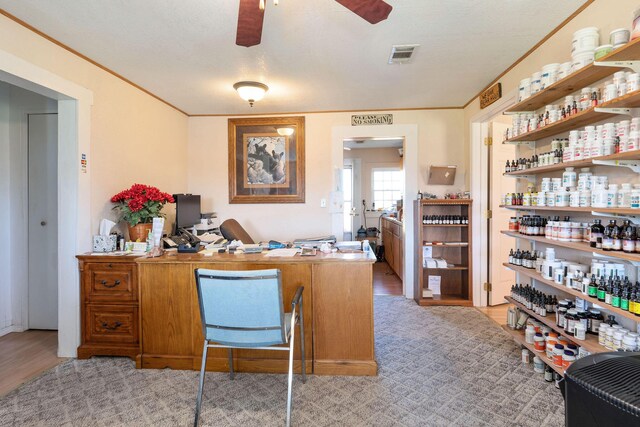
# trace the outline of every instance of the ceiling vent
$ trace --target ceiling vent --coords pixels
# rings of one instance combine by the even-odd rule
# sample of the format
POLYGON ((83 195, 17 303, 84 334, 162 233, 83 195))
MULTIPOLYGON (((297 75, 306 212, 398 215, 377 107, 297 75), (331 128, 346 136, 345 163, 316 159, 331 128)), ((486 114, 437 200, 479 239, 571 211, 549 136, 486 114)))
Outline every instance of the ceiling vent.
POLYGON ((411 45, 393 45, 389 59, 387 64, 402 64, 410 62, 416 49, 420 45, 415 44, 411 45))

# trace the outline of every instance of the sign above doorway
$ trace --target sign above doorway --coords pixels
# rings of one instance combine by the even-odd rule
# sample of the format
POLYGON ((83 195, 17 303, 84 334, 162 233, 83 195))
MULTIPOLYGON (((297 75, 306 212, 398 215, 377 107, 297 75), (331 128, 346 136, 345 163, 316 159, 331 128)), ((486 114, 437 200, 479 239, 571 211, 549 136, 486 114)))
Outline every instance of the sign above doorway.
POLYGON ((371 114, 369 115, 351 115, 351 125, 354 126, 377 125, 393 125, 393 114, 371 114))

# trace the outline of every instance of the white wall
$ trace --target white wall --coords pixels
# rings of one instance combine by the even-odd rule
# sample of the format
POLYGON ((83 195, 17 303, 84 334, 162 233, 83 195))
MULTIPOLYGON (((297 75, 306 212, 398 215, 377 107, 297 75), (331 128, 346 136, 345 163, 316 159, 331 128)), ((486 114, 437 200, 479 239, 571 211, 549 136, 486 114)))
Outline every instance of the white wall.
POLYGON ((28 257, 28 249, 26 237, 28 231, 27 154, 27 113, 57 113, 57 102, 40 95, 0 82, 0 108, 8 112, 6 124, 7 131, 5 142, 0 144, 0 158, 5 158, 3 174, 6 178, 0 185, 0 200, 5 200, 7 209, 1 214, 6 218, 0 218, 0 235, 5 236, 5 244, 1 245, 5 253, 0 258, 0 268, 8 273, 4 276, 6 283, 0 282, 0 295, 7 295, 8 300, 0 305, 7 305, 5 331, 22 330, 27 326, 21 307, 27 305, 26 296, 28 257))
MULTIPOLYGON (((189 119, 189 159, 188 186, 191 193, 202 195, 202 211, 216 211, 221 219, 236 218, 253 238, 258 240, 279 239, 288 240, 303 236, 332 234, 332 219, 328 208, 320 208, 321 199, 329 199, 329 193, 333 190, 334 170, 332 150, 332 131, 333 127, 350 126, 351 113, 316 113, 306 115, 306 202, 302 204, 289 204, 285 205, 269 204, 251 205, 245 204, 229 204, 228 199, 227 117, 193 117, 189 119)), ((468 183, 466 173, 468 166, 468 154, 464 144, 463 112, 459 109, 440 110, 392 111, 394 115, 394 125, 418 125, 419 175, 417 179, 420 190, 434 192, 441 195, 448 191, 467 189, 468 183), (426 186, 426 171, 430 164, 442 165, 454 164, 459 166, 455 186, 426 186)), ((410 202, 416 198, 416 194, 408 194, 405 199, 410 202)))
MULTIPOLYGON (((9 155, 9 133, 10 109, 9 105, 10 95, 9 87, 4 85, 0 85, 0 198, 7 198, 10 186, 10 172, 9 168, 10 164, 9 155)), ((13 322, 11 311, 11 289, 10 291, 11 279, 10 274, 0 274, 0 335, 4 334, 5 329, 11 326, 13 322)), ((10 261, 9 257, 10 253, 9 245, 5 243, 0 245, 0 271, 9 271, 10 261)), ((5 234, 10 220, 10 203, 7 202, 4 209, 0 209, 0 235, 5 234)))

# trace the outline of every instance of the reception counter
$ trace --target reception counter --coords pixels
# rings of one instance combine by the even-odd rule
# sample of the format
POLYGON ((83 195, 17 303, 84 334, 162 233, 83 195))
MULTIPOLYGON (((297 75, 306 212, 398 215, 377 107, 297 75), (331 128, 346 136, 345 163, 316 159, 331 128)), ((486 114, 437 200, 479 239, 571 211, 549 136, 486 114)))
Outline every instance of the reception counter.
MULTIPOLYGON (((264 254, 215 254, 209 257, 198 254, 166 254, 157 258, 140 258, 136 260, 139 284, 140 346, 139 365, 144 368, 200 369, 203 339, 194 274, 196 268, 228 270, 280 269, 282 274, 285 311, 291 311, 290 302, 298 286, 303 286, 306 363, 306 372, 322 375, 377 375, 377 365, 374 352, 372 269, 375 258, 371 252, 320 254, 309 257, 268 257, 264 254)), ((281 373, 287 372, 287 352, 252 350, 234 350, 234 370, 239 371, 281 373)), ((227 350, 214 348, 209 351, 206 369, 216 371, 228 371, 227 350)), ((295 368, 300 371, 299 335, 296 330, 295 368)))

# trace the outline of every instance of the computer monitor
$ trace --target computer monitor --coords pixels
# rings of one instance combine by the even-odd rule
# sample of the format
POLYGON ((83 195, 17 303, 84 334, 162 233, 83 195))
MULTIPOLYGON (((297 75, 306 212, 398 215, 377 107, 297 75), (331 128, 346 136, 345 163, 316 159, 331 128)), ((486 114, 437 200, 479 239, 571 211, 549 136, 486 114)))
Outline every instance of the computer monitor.
POLYGON ((201 205, 201 199, 200 195, 184 194, 173 195, 176 205, 176 231, 181 228, 186 228, 194 226, 196 224, 200 223, 201 205))

